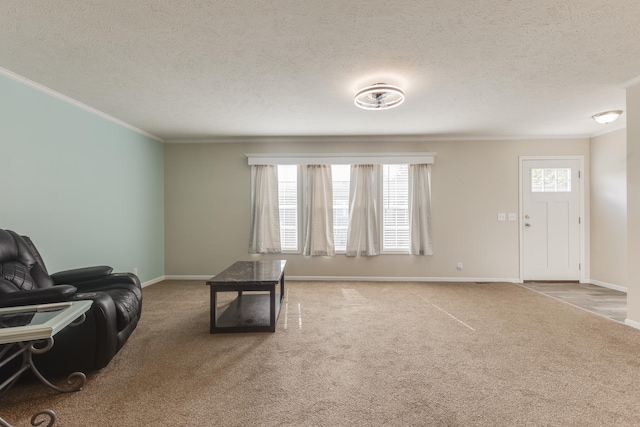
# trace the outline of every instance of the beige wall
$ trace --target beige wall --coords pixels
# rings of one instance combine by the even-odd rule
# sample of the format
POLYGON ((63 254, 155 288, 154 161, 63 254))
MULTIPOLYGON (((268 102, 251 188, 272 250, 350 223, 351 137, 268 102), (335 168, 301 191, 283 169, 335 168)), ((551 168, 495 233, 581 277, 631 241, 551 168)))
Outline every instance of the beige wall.
POLYGON ((628 269, 627 286, 627 319, 633 322, 635 326, 640 328, 640 84, 627 89, 626 95, 627 103, 627 218, 628 229, 627 234, 628 241, 627 248, 628 269))
MULTIPOLYGON (((165 144, 165 200, 166 276, 213 275, 237 260, 280 258, 289 260, 287 272, 289 276, 424 278, 461 278, 517 280, 519 276, 519 235, 517 222, 497 222, 497 212, 518 212, 518 177, 519 155, 583 155, 588 168, 589 162, 589 139, 573 139, 569 140, 537 140, 387 143, 343 143, 339 142, 305 143, 165 144), (432 178, 434 256, 384 255, 368 258, 348 258, 341 254, 331 258, 281 254, 276 256, 248 254, 250 171, 245 154, 262 152, 277 153, 293 152, 308 153, 335 152, 356 153, 394 151, 417 152, 437 152, 432 178), (457 261, 464 262, 464 271, 455 270, 457 261)), ((589 186, 585 189, 588 200, 589 186)))
POLYGON ((591 282, 615 287, 626 288, 627 284, 627 188, 626 183, 627 161, 626 130, 624 129, 591 139, 591 166, 590 173, 591 193, 590 214, 591 270, 591 282))

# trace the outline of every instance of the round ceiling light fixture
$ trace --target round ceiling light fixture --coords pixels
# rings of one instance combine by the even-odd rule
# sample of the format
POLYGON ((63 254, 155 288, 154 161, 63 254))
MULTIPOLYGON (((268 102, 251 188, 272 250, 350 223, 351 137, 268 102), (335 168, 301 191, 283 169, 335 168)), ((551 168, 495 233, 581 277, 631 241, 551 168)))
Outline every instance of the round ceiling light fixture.
POLYGON ((372 110, 382 110, 396 107, 403 103, 405 98, 404 93, 399 87, 383 83, 377 83, 364 88, 357 92, 354 99, 355 105, 363 109, 372 110))
POLYGON ((614 121, 619 118, 623 111, 621 110, 612 110, 610 111, 603 112, 593 115, 592 118, 597 122, 603 124, 608 124, 614 121))

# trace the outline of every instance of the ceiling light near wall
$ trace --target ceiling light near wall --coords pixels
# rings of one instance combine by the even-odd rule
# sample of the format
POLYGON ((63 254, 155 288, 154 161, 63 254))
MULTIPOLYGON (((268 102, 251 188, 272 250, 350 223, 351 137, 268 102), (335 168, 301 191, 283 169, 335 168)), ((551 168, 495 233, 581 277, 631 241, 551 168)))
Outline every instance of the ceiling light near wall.
POLYGON ((403 91, 399 87, 382 83, 378 83, 364 88, 357 92, 354 99, 355 105, 361 108, 369 110, 380 110, 393 108, 398 106, 403 103, 405 97, 403 91))
POLYGON ((593 115, 592 118, 597 122, 603 124, 608 124, 614 121, 619 118, 623 111, 621 110, 612 110, 610 111, 603 112, 593 115))

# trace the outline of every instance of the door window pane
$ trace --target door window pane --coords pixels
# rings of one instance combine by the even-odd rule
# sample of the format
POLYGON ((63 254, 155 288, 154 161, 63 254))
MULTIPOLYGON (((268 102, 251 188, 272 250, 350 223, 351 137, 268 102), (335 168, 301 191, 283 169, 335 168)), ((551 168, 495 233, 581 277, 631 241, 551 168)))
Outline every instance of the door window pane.
POLYGON ((571 169, 569 168, 541 169, 537 168, 531 168, 531 192, 571 192, 571 169))

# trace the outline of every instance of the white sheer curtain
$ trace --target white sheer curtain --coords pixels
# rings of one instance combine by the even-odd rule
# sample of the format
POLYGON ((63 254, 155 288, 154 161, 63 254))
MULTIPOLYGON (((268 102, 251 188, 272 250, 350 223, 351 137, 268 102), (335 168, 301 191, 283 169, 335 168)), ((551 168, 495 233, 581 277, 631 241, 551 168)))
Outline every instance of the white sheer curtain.
POLYGON ((333 229, 333 206, 332 173, 330 165, 307 165, 304 170, 303 183, 304 202, 303 217, 303 254, 309 256, 333 256, 335 252, 333 229))
POLYGON ((378 215, 378 209, 380 193, 380 187, 381 165, 351 165, 349 207, 349 218, 346 253, 347 256, 373 256, 380 254, 380 239, 378 215))
POLYGON ((278 177, 276 165, 251 165, 251 226, 249 246, 249 253, 281 253, 280 227, 278 193, 278 177))
POLYGON ((431 208, 430 178, 431 168, 429 164, 410 164, 408 180, 409 188, 409 200, 410 234, 411 238, 410 249, 410 254, 415 255, 432 255, 431 208))

